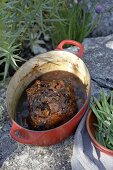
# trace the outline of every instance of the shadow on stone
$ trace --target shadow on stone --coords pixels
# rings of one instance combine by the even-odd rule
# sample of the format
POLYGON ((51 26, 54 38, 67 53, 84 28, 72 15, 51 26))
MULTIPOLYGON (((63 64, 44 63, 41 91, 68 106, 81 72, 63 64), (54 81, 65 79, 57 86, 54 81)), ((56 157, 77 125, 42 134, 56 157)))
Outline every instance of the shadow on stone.
POLYGON ((9 170, 16 169, 18 168, 19 170, 24 169, 29 170, 33 169, 34 170, 36 169, 41 170, 61 170, 59 169, 71 170, 71 160, 73 144, 73 135, 64 141, 58 144, 48 147, 43 147, 27 145, 20 144, 14 141, 10 136, 9 131, 11 127, 9 123, 7 122, 4 126, 1 134, 0 135, 0 164, 1 170, 9 170))
POLYGON ((9 133, 10 127, 10 123, 8 122, 7 121, 4 125, 3 129, 0 130, 0 167, 1 167, 3 163, 7 158, 8 157, 16 150, 18 146, 16 142, 11 138, 9 133))

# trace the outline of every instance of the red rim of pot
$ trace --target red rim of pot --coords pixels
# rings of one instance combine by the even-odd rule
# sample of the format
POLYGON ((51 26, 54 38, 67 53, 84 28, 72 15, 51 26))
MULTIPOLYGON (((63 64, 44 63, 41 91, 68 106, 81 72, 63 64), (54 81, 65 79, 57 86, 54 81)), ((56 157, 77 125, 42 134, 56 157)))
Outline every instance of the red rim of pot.
MULTIPOLYGON (((27 144, 31 144, 42 146, 48 146, 60 142, 70 136, 71 133, 72 135, 72 132, 78 124, 83 116, 87 108, 89 102, 90 96, 90 76, 88 71, 89 79, 89 83, 88 94, 84 103, 84 104, 77 114, 75 116, 65 123, 55 128, 43 131, 36 131, 28 129, 25 128, 20 125, 12 118, 12 123, 13 123, 12 127, 10 131, 10 135, 14 138, 13 139, 21 143, 27 144), (51 139, 47 139, 47 143, 41 142, 41 140, 44 138, 46 140, 45 138, 49 138, 51 139), (38 139, 40 136, 40 142, 37 143, 39 144, 36 144, 36 140, 38 134, 38 139), (16 132, 20 132, 20 136, 19 138, 16 134, 16 132), (49 136, 56 138, 55 140, 51 141, 52 140, 49 136), (53 131, 54 133, 54 136, 51 135, 53 135, 53 131), (62 131, 63 133, 63 134, 61 133, 62 131), (59 133, 57 134, 55 134, 55 133, 59 133), (58 137, 57 135, 58 135, 60 136, 58 137), (46 137, 43 136, 45 135, 46 137), (22 132, 22 136, 21 134, 22 132), (37 135, 35 135, 36 133, 37 135), (42 133, 42 137, 41 135, 42 133)), ((83 49, 84 49, 83 45, 78 42, 71 40, 64 40, 57 46, 56 50, 63 50, 63 46, 66 44, 70 44, 73 45, 77 47, 79 47, 79 52, 75 53, 76 57, 77 56, 82 60, 83 53, 83 49)))
MULTIPOLYGON (((80 112, 76 112, 78 113, 74 115, 76 116, 74 116, 66 122, 61 125, 60 125, 57 127, 47 130, 40 131, 36 130, 38 131, 28 129, 23 127, 21 128, 24 129, 28 131, 31 131, 35 133, 38 132, 45 132, 52 131, 52 130, 60 128, 62 126, 67 124, 75 118, 79 116, 80 113, 85 106, 89 106, 88 105, 90 98, 91 97, 87 97, 87 99, 86 99, 84 104, 80 110, 78 111, 80 112)), ((14 120, 13 120, 17 125, 21 127, 21 125, 20 125, 14 120)), ((12 118, 11 117, 11 119, 12 119, 12 118)))
MULTIPOLYGON (((69 45, 70 44, 80 48, 79 52, 75 54, 82 60, 81 57, 82 59, 83 55, 84 46, 78 42, 71 40, 64 40, 61 42, 60 43, 56 48, 55 50, 63 50, 63 46, 67 44, 69 45)), ((76 116, 77 118, 83 108, 84 106, 85 108, 85 104, 86 106, 89 101, 90 96, 87 96, 87 97, 84 104, 77 114, 69 120, 63 124, 55 128, 49 129, 50 130, 37 131, 39 130, 36 131, 32 130, 22 127, 24 129, 28 131, 31 131, 35 133, 36 132, 46 132, 59 128, 64 125, 71 121, 72 121, 72 118, 73 120, 76 116)), ((13 120, 18 126, 22 126, 20 125, 14 120, 13 120)))

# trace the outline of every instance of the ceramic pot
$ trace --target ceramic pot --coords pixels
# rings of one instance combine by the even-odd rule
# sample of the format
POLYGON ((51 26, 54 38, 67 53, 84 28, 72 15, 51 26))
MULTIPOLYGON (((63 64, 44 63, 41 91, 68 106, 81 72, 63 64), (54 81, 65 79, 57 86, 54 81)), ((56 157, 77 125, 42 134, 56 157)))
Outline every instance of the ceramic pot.
POLYGON ((42 54, 38 55, 35 57, 31 59, 21 66, 19 69, 12 78, 9 84, 7 91, 7 109, 12 121, 12 127, 10 131, 10 134, 14 140, 24 144, 29 144, 43 146, 47 146, 55 144, 60 142, 70 136, 77 126, 84 114, 87 108, 89 102, 90 94, 90 75, 88 70, 85 64, 81 58, 83 57, 83 45, 75 41, 69 40, 63 40, 54 51, 52 51, 42 54), (43 74, 51 71, 55 71, 58 70, 67 71, 71 73, 72 73, 80 78, 81 81, 86 85, 86 89, 87 97, 85 102, 83 106, 75 116, 67 122, 60 126, 56 128, 48 130, 42 131, 35 131, 26 129, 21 126, 15 121, 16 107, 18 103, 19 99, 23 92, 29 84, 43 74), (79 47, 79 51, 75 54, 63 50, 63 46, 66 44, 71 44, 77 47, 79 47))
POLYGON ((86 125, 88 133, 95 147, 100 151, 105 153, 106 154, 113 156, 113 150, 111 150, 107 148, 102 145, 97 141, 95 136, 96 128, 94 125, 94 123, 97 123, 97 121, 96 117, 93 113, 91 109, 90 109, 86 119, 86 125))

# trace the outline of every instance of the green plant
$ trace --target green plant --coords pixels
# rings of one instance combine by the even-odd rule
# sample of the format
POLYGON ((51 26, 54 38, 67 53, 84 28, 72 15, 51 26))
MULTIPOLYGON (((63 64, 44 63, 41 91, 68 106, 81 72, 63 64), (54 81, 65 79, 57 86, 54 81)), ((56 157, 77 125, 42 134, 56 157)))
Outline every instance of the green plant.
POLYGON ((24 60, 20 56, 19 50, 21 51, 24 43, 27 42, 29 48, 34 52, 35 47, 46 43, 43 40, 47 33, 51 38, 54 45, 58 44, 58 43, 64 39, 73 39, 82 42, 84 38, 88 36, 97 25, 102 14, 100 13, 101 9, 99 5, 96 11, 99 14, 95 15, 95 2, 90 9, 87 6, 87 0, 78 0, 79 2, 77 3, 73 0, 70 1, 66 0, 14 0, 16 1, 9 0, 1 0, 0 7, 0 64, 4 69, 3 73, 1 73, 5 79, 8 75, 10 66, 11 67, 16 70, 18 67, 18 62, 24 60))
POLYGON ((100 94, 100 98, 99 102, 98 99, 94 97, 94 103, 96 104, 91 104, 91 108, 97 119, 97 124, 94 125, 97 127, 96 132, 96 138, 99 143, 108 148, 112 150, 113 150, 113 91, 109 94, 105 95, 105 94, 104 90, 101 90, 100 94))
POLYGON ((56 10, 56 4, 59 3, 60 0, 38 0, 29 0, 31 1, 25 0, 19 0, 11 1, 13 0, 9 0, 5 3, 2 13, 7 16, 5 19, 5 23, 7 23, 8 27, 12 29, 12 31, 19 31, 21 36, 18 37, 19 42, 23 43, 23 41, 28 40, 30 43, 31 50, 34 44, 44 44, 44 41, 39 39, 41 35, 45 36, 45 34, 49 32, 51 28, 50 19, 52 17, 56 10))
POLYGON ((25 60, 21 58, 18 54, 18 49, 19 45, 15 44, 17 43, 17 38, 19 37, 20 33, 17 31, 12 31, 11 25, 6 22, 7 20, 7 14, 6 12, 6 16, 3 10, 5 6, 6 1, 4 0, 3 0, 1 4, 0 5, 0 9, 1 13, 0 18, 0 67, 3 67, 3 72, 0 73, 0 75, 2 75, 4 80, 5 80, 7 76, 9 71, 9 67, 11 67, 15 70, 19 69, 18 68, 18 67, 17 63, 22 61, 26 61, 25 60))
POLYGON ((17 63, 22 61, 26 61, 23 59, 17 54, 18 48, 19 45, 15 45, 15 41, 17 36, 19 35, 17 34, 12 35, 10 31, 8 32, 7 33, 5 29, 2 28, 4 27, 0 27, 0 65, 4 65, 4 71, 5 72, 1 73, 0 74, 3 75, 3 79, 5 80, 8 74, 8 71, 10 66, 15 70, 19 69, 18 68, 18 67, 17 63))
POLYGON ((19 55, 19 54, 18 48, 22 48, 22 44, 27 40, 30 45, 32 52, 33 50, 34 45, 43 44, 44 44, 44 41, 40 38, 42 35, 45 36, 45 34, 49 33, 50 29, 51 29, 51 25, 49 21, 51 20, 51 22, 55 19, 52 17, 56 10, 57 4, 59 4, 60 0, 31 0, 30 1, 26 0, 14 0, 16 1, 8 0, 2 0, 0 4, 0 9, 1 13, 0 18, 0 65, 4 68, 4 72, 0 73, 2 76, 3 74, 4 80, 5 80, 8 74, 10 66, 14 68, 15 70, 18 68, 17 63, 23 60, 19 55))
POLYGON ((72 39, 76 40, 80 42, 82 42, 85 37, 86 37, 94 30, 98 23, 100 18, 101 14, 95 15, 95 4, 97 3, 93 3, 89 10, 88 8, 86 0, 79 1, 81 2, 76 3, 73 1, 72 0, 71 6, 67 5, 66 0, 59 9, 57 15, 58 19, 62 19, 63 20, 62 22, 56 21, 58 22, 53 22, 53 31, 52 33, 53 37, 53 42, 55 45, 59 43, 61 40, 66 39, 72 39))
POLYGON ((9 67, 12 66, 13 69, 16 70, 19 68, 17 64, 17 62, 26 61, 19 56, 20 55, 14 54, 18 49, 16 48, 19 46, 12 44, 14 43, 10 43, 9 45, 8 40, 7 42, 3 42, 5 43, 1 45, 3 46, 0 46, 0 59, 1 57, 0 61, 0 65, 4 64, 4 72, 0 74, 3 75, 3 79, 5 80, 8 74, 9 67))

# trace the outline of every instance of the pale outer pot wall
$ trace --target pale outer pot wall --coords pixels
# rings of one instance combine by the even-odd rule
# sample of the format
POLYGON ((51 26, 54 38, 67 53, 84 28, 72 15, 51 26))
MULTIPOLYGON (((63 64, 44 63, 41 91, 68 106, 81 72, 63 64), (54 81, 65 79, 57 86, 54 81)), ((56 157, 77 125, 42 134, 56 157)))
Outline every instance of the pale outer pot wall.
POLYGON ((66 51, 62 51, 56 50, 55 51, 51 51, 37 56, 31 59, 21 66, 19 69, 12 78, 8 86, 7 93, 7 107, 8 113, 10 116, 12 120, 13 124, 12 128, 10 132, 11 136, 16 140, 22 143, 25 143, 44 146, 54 144, 59 142, 63 140, 71 134, 73 130, 77 125, 82 117, 87 107, 89 101, 90 93, 90 75, 88 70, 83 61, 77 56, 72 53, 66 51), (86 90, 87 94, 87 98, 85 103, 81 110, 70 120, 66 123, 57 128, 46 131, 41 131, 43 132, 37 131, 32 131, 24 128, 17 124, 14 120, 14 116, 16 112, 16 107, 19 99, 21 95, 24 90, 30 83, 41 75, 47 72, 51 71, 55 71, 56 70, 61 70, 70 72, 74 74, 80 78, 83 83, 87 86, 86 90), (54 135, 55 132, 56 134, 56 140, 50 141, 49 136, 54 135), (15 131, 19 131, 21 136, 22 137, 20 138, 15 135, 15 131), (43 136, 41 140, 41 136, 39 142, 39 135, 43 136), (30 138, 34 138, 34 140, 30 140, 30 138), (22 138, 26 138, 25 140, 23 139, 22 138))

